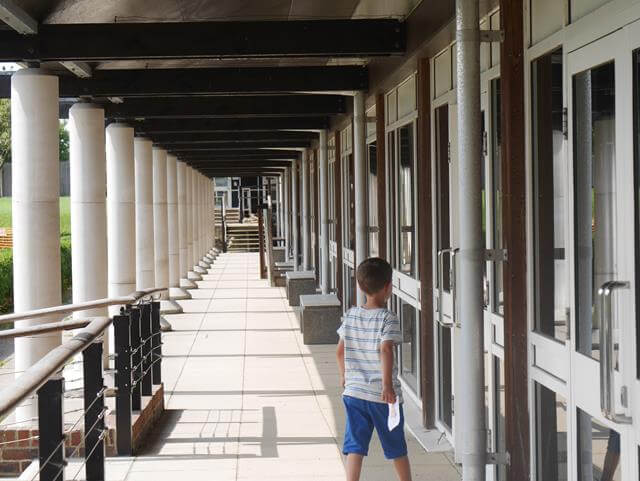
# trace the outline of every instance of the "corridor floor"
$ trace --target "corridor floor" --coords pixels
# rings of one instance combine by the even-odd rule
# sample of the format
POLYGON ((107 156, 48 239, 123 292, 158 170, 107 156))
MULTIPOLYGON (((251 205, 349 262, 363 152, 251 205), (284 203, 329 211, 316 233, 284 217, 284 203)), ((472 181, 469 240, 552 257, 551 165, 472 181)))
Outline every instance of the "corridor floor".
MULTIPOLYGON (((345 475, 340 448, 344 431, 344 418, 335 362, 335 346, 305 346, 302 342, 296 315, 288 305, 283 288, 269 288, 267 281, 258 279, 258 254, 222 254, 192 292, 192 300, 180 301, 184 314, 167 316, 174 329, 163 337, 163 373, 166 409, 164 420, 156 427, 146 450, 134 459, 110 459, 108 479, 161 481, 181 478, 185 481, 270 480, 345 480, 345 475)), ((444 453, 428 453, 407 433, 414 480, 457 481, 461 476, 444 453)), ((384 459, 379 444, 375 441, 366 460, 362 481, 395 480, 392 464, 384 459)))

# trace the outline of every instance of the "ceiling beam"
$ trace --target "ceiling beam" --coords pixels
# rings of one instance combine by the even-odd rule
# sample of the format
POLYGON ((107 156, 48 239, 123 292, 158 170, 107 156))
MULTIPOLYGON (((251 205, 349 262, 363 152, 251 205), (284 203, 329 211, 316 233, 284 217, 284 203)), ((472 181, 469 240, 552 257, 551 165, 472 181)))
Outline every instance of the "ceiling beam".
POLYGON ((197 169, 207 169, 230 168, 242 169, 259 167, 272 168, 285 168, 291 166, 291 161, 267 161, 261 160, 240 162, 236 161, 206 161, 198 160, 196 161, 188 161, 189 165, 197 169))
MULTIPOLYGON (((368 89, 368 72, 366 67, 356 66, 338 66, 235 68, 198 68, 176 69, 116 70, 96 70, 92 72, 90 66, 83 62, 61 62, 65 67, 73 72, 78 78, 70 76, 59 76, 59 97, 64 98, 75 98, 86 96, 97 98, 120 97, 187 96, 191 95, 196 96, 242 93, 270 93, 351 91, 368 89)), ((10 78, 0 78, 0 96, 6 99, 10 94, 10 78)))
POLYGON ((300 155, 299 151, 291 150, 265 149, 223 150, 217 150, 186 151, 178 153, 180 158, 191 159, 215 160, 218 159, 228 160, 239 159, 297 159, 300 155))
POLYGON ((310 148, 312 142, 308 141, 273 141, 269 142, 258 143, 242 142, 212 143, 173 144, 162 142, 155 142, 160 146, 171 152, 197 152, 201 151, 214 152, 220 150, 225 151, 243 151, 249 149, 295 149, 310 148))
POLYGON ((38 33, 38 22, 11 0, 0 0, 0 19, 13 29, 18 35, 34 35, 38 33))
POLYGON ((328 129, 330 125, 328 117, 324 116, 314 117, 269 117, 247 118, 216 118, 194 119, 160 119, 134 120, 130 122, 138 134, 145 135, 151 135, 161 133, 192 133, 215 132, 236 132, 240 131, 251 132, 261 132, 282 129, 290 129, 313 130, 328 129))
POLYGON ((0 32, 0 61, 107 61, 123 59, 185 59, 308 57, 367 57, 405 54, 406 46, 406 28, 404 23, 394 19, 326 20, 166 22, 154 23, 40 24, 38 34, 26 37, 12 31, 0 32))
POLYGON ((261 164, 265 163, 269 165, 274 162, 285 162, 289 167, 293 159, 289 159, 278 157, 243 157, 239 158, 222 156, 223 157, 200 156, 178 155, 178 159, 190 163, 204 162, 205 163, 232 162, 237 166, 240 167, 245 163, 252 163, 250 162, 261 164))
POLYGON ((245 131, 217 132, 186 132, 154 133, 147 135, 156 143, 169 145, 174 144, 219 143, 258 143, 288 141, 305 141, 310 142, 318 139, 318 133, 305 131, 259 131, 255 132, 245 131))
MULTIPOLYGON (((110 119, 189 118, 222 118, 266 116, 272 117, 289 116, 317 116, 332 115, 346 112, 346 101, 344 96, 334 95, 260 95, 256 96, 219 96, 195 98, 196 97, 146 98, 130 98, 121 103, 112 103, 104 104, 105 117, 110 119)), ((68 111, 74 103, 61 101, 60 106, 60 118, 68 118, 68 111)))

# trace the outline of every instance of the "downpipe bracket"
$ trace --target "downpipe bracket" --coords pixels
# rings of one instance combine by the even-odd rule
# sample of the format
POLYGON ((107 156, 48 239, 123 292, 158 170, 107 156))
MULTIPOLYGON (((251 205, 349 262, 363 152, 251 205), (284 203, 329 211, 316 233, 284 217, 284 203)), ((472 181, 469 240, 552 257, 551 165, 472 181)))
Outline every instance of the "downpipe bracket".
POLYGON ((507 452, 488 452, 486 456, 486 465, 510 465, 510 454, 507 452))

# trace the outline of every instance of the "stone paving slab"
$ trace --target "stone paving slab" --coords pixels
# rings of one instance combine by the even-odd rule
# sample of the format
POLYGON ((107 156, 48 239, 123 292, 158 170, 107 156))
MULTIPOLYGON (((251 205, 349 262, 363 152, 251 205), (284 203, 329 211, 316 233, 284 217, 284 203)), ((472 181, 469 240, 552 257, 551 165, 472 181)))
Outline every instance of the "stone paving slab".
MULTIPOLYGON (((297 481, 343 481, 345 477, 341 448, 344 429, 344 413, 335 362, 335 346, 304 346, 297 318, 287 302, 284 288, 269 287, 268 281, 259 279, 257 253, 227 253, 219 256, 195 289, 189 289, 193 299, 179 301, 185 313, 167 316, 175 331, 163 334, 163 374, 165 382, 166 415, 154 431, 145 451, 135 458, 108 460, 108 478, 117 481, 159 481, 181 479, 193 481, 267 481, 272 480, 297 481)), ((407 438, 415 481, 459 481, 461 476, 445 453, 427 453, 408 432, 407 438)), ((365 481, 388 481, 396 479, 391 464, 384 459, 380 445, 374 436, 361 479, 365 481)))

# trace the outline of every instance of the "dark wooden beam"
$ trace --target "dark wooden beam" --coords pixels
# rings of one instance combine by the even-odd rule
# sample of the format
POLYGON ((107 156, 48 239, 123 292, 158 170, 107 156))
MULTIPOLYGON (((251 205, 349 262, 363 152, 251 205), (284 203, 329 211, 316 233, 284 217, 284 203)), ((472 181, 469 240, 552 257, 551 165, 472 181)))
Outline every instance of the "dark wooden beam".
POLYGON ((280 141, 272 140, 274 141, 256 142, 215 142, 211 143, 207 142, 189 143, 169 143, 161 141, 155 143, 172 152, 191 152, 204 151, 227 150, 240 150, 270 148, 272 149, 303 148, 311 147, 311 142, 307 140, 297 141, 292 141, 286 140, 280 141))
POLYGON ((423 406, 423 423, 426 428, 435 428, 435 353, 433 294, 433 262, 432 213, 431 150, 431 126, 430 75, 429 58, 423 58, 418 61, 417 83, 418 99, 418 115, 417 128, 418 148, 417 171, 418 183, 421 187, 418 191, 418 237, 420 241, 419 249, 420 253, 418 270, 421 282, 421 309, 420 313, 421 333, 421 379, 423 406))
POLYGON ((378 212, 377 210, 379 232, 378 233, 378 245, 379 255, 381 258, 388 259, 387 252, 387 226, 386 203, 387 196, 386 175, 386 149, 385 112, 385 97, 384 93, 379 93, 376 97, 376 154, 377 176, 378 212))
POLYGON ((300 131, 281 131, 276 130, 272 131, 257 132, 245 131, 221 132, 185 132, 153 133, 147 135, 155 142, 167 145, 191 144, 202 143, 261 143, 277 141, 305 141, 310 142, 318 139, 318 133, 314 132, 300 131))
POLYGON ((333 134, 335 143, 334 178, 335 218, 334 222, 335 226, 336 258, 335 269, 336 267, 336 294, 342 303, 344 299, 343 290, 343 279, 342 275, 343 271, 342 232, 342 186, 341 179, 342 177, 340 131, 336 130, 333 134))
MULTIPOLYGON (((322 116, 346 112, 346 102, 344 96, 332 95, 313 95, 270 95, 248 96, 217 96, 200 98, 192 97, 150 98, 130 98, 121 103, 104 103, 105 117, 111 119, 196 118, 213 118, 258 117, 262 116, 271 117, 322 116)), ((68 118, 68 112, 74 102, 64 102, 60 102, 60 118, 68 118)))
POLYGON ((160 119, 134 120, 130 121, 136 132, 142 135, 153 135, 159 133, 191 133, 214 132, 236 132, 240 131, 251 132, 259 132, 286 129, 318 130, 329 128, 329 120, 327 116, 317 116, 315 117, 268 117, 246 118, 213 118, 191 119, 160 119))
MULTIPOLYGON (((244 93, 284 93, 320 91, 324 92, 337 91, 368 90, 368 72, 366 67, 358 66, 313 66, 309 67, 207 68, 125 70, 94 70, 91 78, 82 78, 66 75, 59 77, 59 97, 64 98, 75 98, 86 96, 97 98, 118 97, 191 96, 199 96, 244 93)), ((10 76, 0 76, 0 98, 10 98, 10 76)))
POLYGON ((244 150, 219 150, 180 152, 178 157, 195 160, 199 159, 210 160, 221 159, 228 160, 245 158, 246 159, 297 159, 300 155, 299 151, 289 150, 267 149, 248 149, 244 150))
POLYGON ((504 341, 506 450, 510 455, 510 463, 507 467, 507 480, 512 481, 528 480, 530 475, 530 438, 528 380, 528 336, 526 220, 526 192, 524 86, 524 49, 523 0, 500 0, 501 25, 505 35, 501 48, 501 79, 502 173, 503 205, 502 216, 504 245, 508 253, 508 261, 504 263, 504 341))
POLYGON ((291 166, 291 161, 269 160, 252 160, 248 161, 240 160, 227 161, 219 160, 214 161, 198 160, 191 161, 188 161, 188 164, 193 167, 198 169, 231 168, 246 168, 248 167, 253 168, 257 167, 264 168, 285 168, 291 166))
POLYGON ((406 51, 406 30, 403 22, 391 19, 335 20, 163 22, 155 23, 43 24, 36 35, 24 36, 12 31, 0 31, 0 61, 64 61, 68 60, 105 61, 124 59, 185 59, 307 57, 311 56, 332 57, 365 57, 402 54, 406 51))

